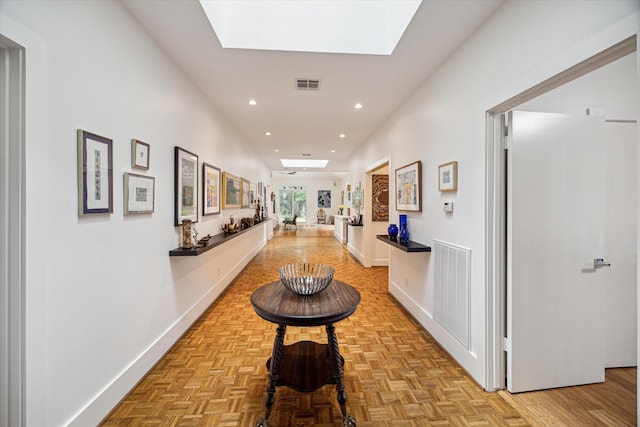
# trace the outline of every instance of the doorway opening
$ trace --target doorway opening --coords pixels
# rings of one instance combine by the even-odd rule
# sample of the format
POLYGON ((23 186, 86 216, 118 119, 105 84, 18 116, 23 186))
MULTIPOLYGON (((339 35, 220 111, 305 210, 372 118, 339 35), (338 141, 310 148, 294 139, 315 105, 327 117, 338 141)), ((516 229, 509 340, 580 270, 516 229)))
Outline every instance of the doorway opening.
POLYGON ((504 351, 509 344, 506 340, 506 315, 507 219, 506 215, 507 157, 503 146, 507 140, 505 133, 505 113, 552 90, 637 51, 635 35, 547 80, 496 106, 487 112, 487 225, 487 312, 487 390, 504 389, 506 382, 506 359, 504 351))
POLYGON ((307 190, 306 186, 281 186, 279 192, 279 209, 280 213, 283 218, 292 218, 295 216, 298 223, 307 223, 307 190))

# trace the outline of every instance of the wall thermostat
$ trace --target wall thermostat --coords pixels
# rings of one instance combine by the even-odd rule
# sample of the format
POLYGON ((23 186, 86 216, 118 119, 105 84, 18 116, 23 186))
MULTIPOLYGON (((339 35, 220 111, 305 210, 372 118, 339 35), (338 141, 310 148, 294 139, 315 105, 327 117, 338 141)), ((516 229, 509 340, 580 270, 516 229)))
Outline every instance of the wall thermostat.
POLYGON ((443 205, 443 211, 446 212, 453 212, 453 202, 445 202, 443 205))

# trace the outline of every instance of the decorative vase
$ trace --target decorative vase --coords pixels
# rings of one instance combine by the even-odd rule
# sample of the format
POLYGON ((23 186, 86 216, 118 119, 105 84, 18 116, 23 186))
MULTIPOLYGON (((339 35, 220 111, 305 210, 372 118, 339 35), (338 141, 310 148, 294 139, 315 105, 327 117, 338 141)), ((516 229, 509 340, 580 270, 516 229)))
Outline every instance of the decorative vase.
POLYGON ((397 224, 391 224, 388 228, 388 234, 390 239, 392 240, 396 240, 397 236, 399 231, 397 226, 395 225, 397 224))
POLYGON ((407 215, 400 215, 400 230, 399 232, 400 242, 405 243, 409 241, 409 237, 410 237, 407 224, 407 215))

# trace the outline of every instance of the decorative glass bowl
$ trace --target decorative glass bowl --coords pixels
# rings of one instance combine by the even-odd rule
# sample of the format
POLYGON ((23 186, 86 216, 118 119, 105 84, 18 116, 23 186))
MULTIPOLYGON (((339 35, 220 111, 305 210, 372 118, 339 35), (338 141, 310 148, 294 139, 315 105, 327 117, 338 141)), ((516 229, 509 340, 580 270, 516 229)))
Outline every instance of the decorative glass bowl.
POLYGON ((279 268, 279 273, 282 284, 288 289, 293 292, 300 295, 312 295, 320 292, 326 288, 333 280, 334 268, 326 264, 314 263, 304 263, 300 264, 291 264, 285 265, 279 268))

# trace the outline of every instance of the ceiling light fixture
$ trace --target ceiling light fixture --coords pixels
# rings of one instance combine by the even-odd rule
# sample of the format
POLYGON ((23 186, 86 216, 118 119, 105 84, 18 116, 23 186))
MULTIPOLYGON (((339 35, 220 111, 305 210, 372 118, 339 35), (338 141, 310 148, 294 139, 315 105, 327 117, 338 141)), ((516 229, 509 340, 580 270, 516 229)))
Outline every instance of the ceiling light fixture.
POLYGON ((327 166, 328 160, 311 159, 280 159, 280 160, 284 168, 291 167, 297 167, 302 168, 306 167, 311 168, 323 168, 327 166))
POLYGON ((271 132, 270 131, 266 131, 268 132, 265 132, 266 137, 267 136, 271 136, 271 132))
POLYGON ((356 103, 354 107, 356 109, 362 109, 363 107, 364 106, 360 103, 356 103))
POLYGON ((253 106, 257 105, 257 103, 254 99, 250 99, 248 103, 253 106))
POLYGON ((346 134, 343 133, 338 136, 341 138, 346 138, 346 134))

